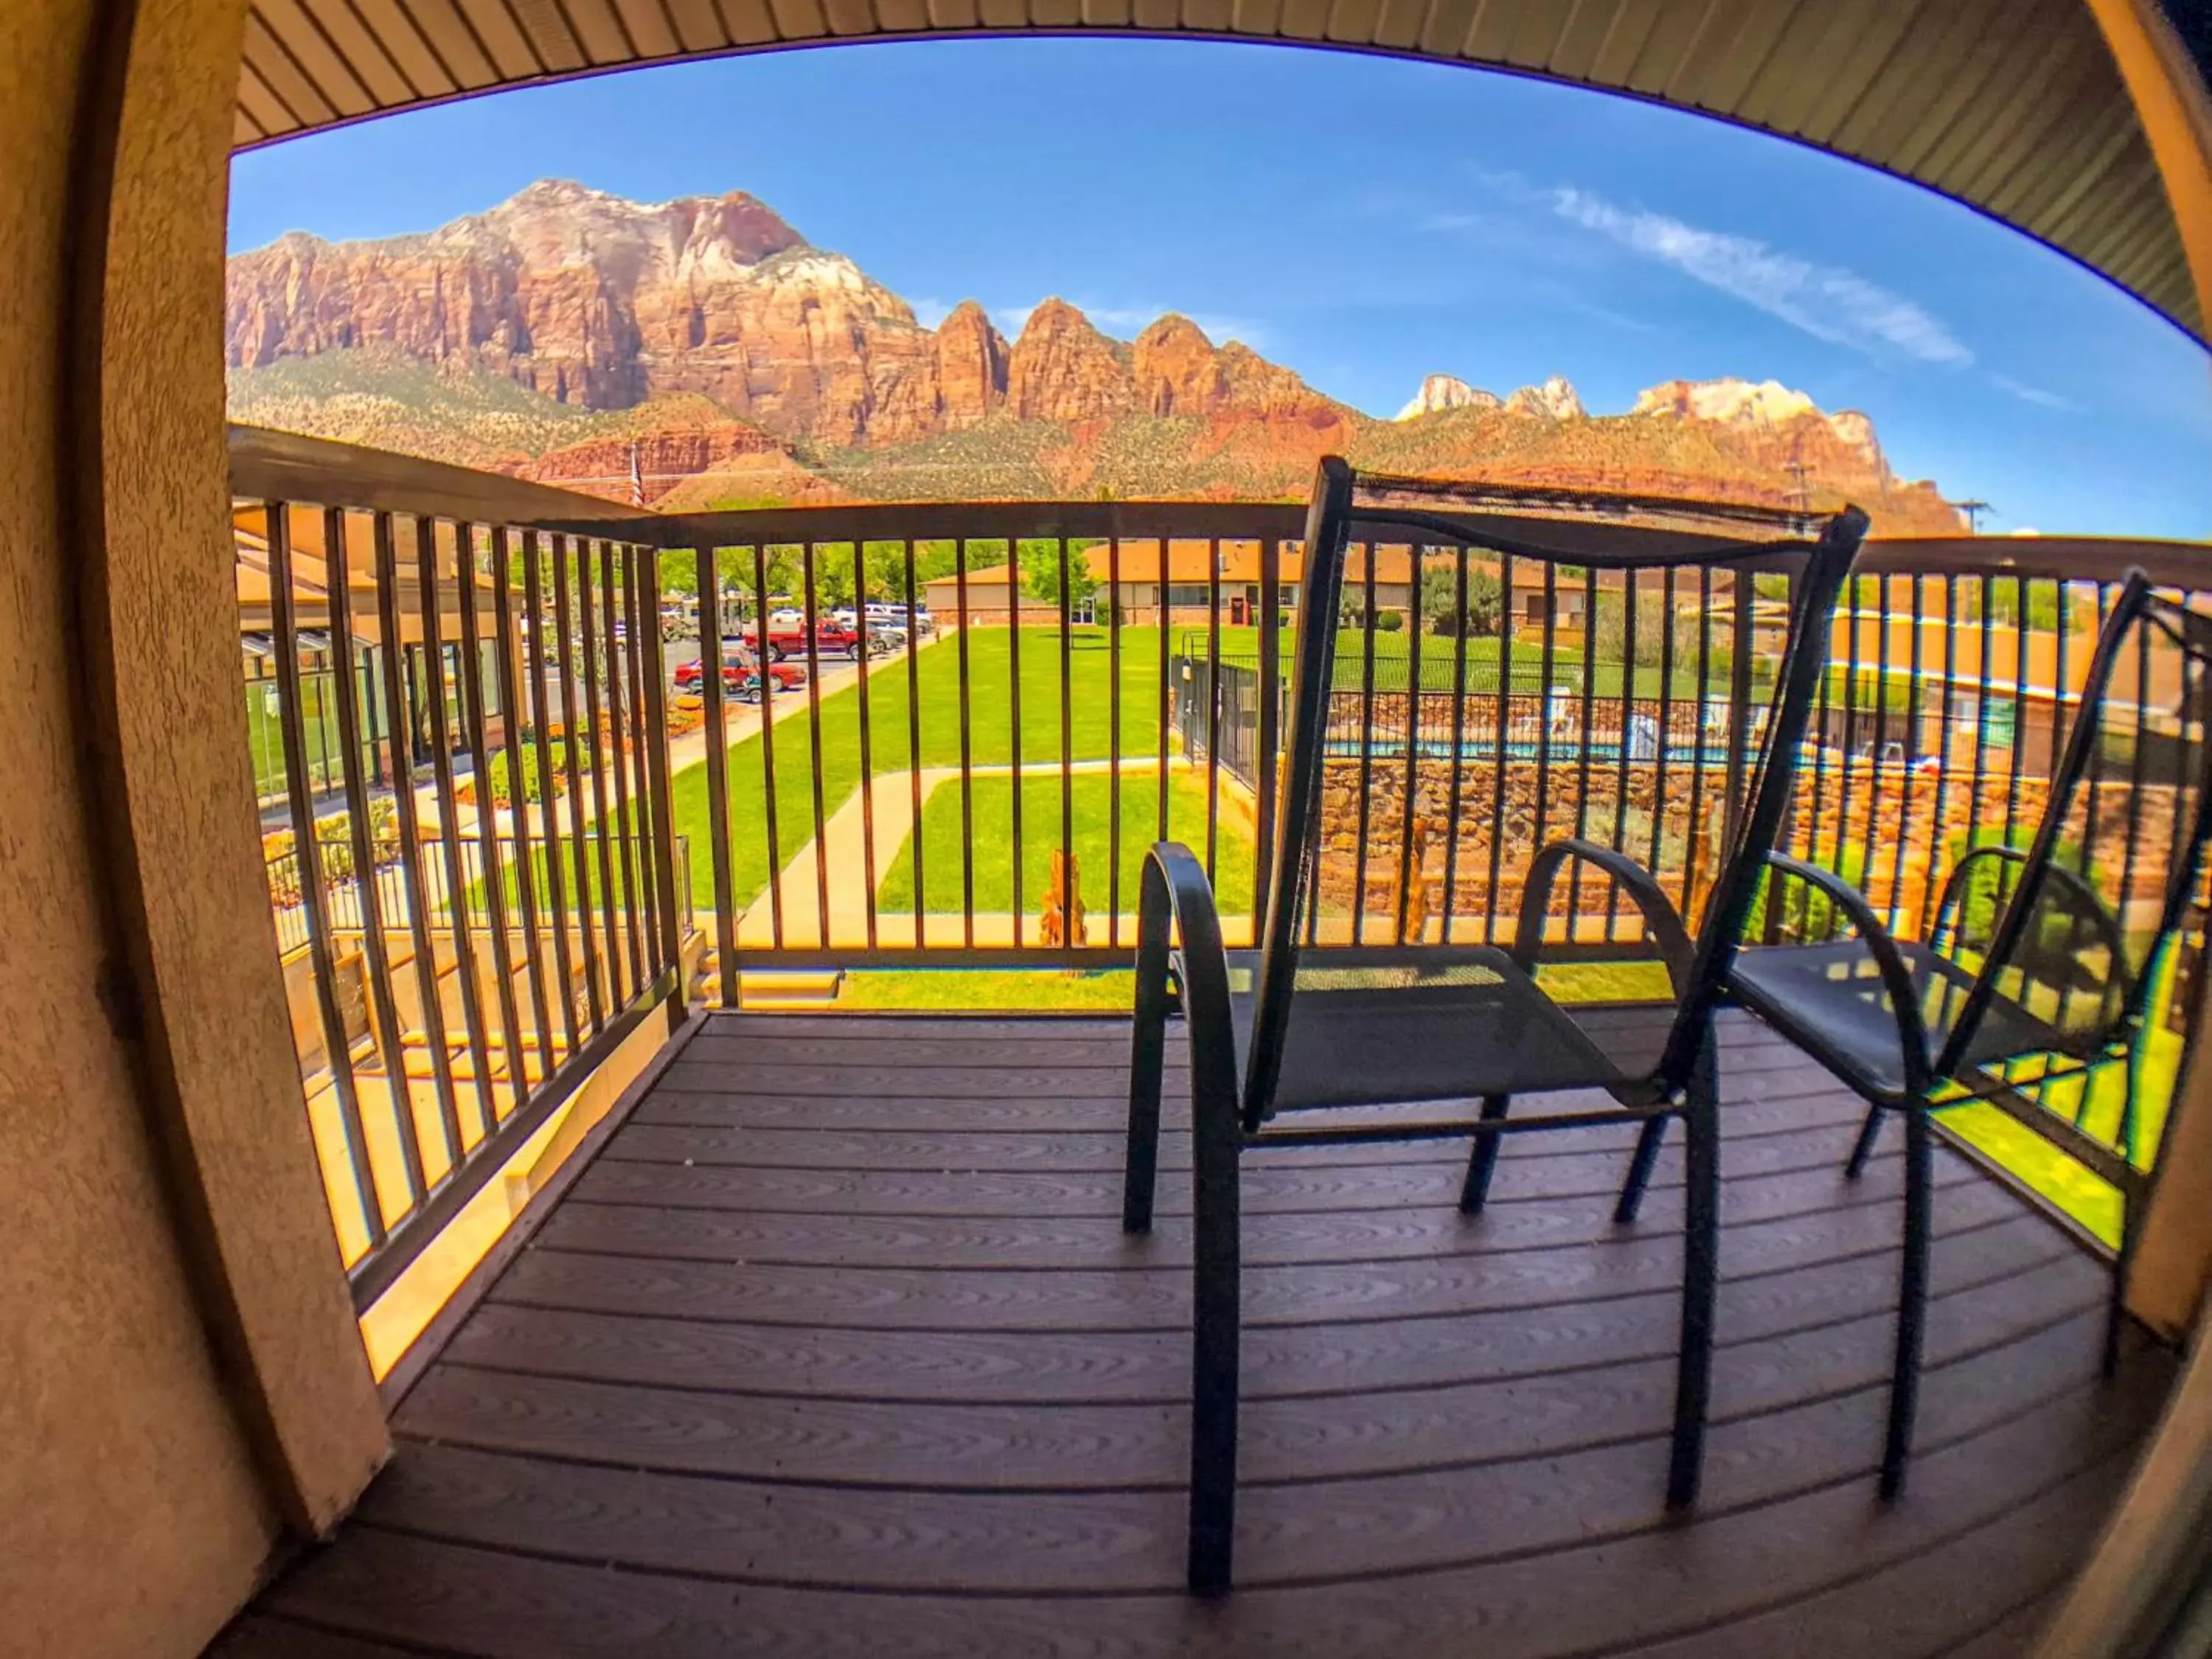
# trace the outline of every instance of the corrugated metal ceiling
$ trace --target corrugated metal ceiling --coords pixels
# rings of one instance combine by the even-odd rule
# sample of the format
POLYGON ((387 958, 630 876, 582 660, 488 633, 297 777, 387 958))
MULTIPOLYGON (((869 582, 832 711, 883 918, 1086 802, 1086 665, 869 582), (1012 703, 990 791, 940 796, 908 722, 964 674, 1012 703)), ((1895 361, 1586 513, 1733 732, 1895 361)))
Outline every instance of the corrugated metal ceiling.
POLYGON ((236 110, 234 143, 242 148, 367 116, 491 89, 655 61, 836 40, 1034 31, 1176 34, 1328 44, 1499 67, 1661 100, 1819 145, 1927 185, 2063 250, 2202 337, 2203 325, 2166 198, 2123 84, 2084 0, 252 0, 236 110))

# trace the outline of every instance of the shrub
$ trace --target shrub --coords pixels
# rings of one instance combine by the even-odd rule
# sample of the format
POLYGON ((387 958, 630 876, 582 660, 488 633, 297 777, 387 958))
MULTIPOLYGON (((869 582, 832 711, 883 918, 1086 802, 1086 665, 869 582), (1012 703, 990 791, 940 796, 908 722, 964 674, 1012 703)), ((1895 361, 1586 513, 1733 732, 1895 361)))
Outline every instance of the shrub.
POLYGON ((1393 634, 1402 630, 1405 625, 1404 614, 1395 611, 1379 611, 1376 617, 1376 629, 1379 633, 1393 634))
MULTIPOLYGON (((302 898, 296 836, 291 829, 264 832, 261 841, 271 901, 280 905, 297 904, 302 898)), ((325 881, 349 881, 356 873, 352 824, 349 812, 342 811, 317 818, 314 830, 318 865, 325 881)), ((371 800, 368 817, 372 859, 380 865, 397 856, 398 843, 397 806, 387 796, 371 800)))
MULTIPOLYGON (((496 806, 510 806, 514 803, 511 781, 512 757, 520 750, 524 799, 541 804, 545 798, 539 775, 539 757, 536 741, 526 738, 519 744, 502 750, 491 757, 487 770, 491 800, 496 806)), ((552 785, 556 792, 564 787, 573 748, 587 767, 593 746, 585 732, 556 734, 547 740, 553 770, 552 785)))

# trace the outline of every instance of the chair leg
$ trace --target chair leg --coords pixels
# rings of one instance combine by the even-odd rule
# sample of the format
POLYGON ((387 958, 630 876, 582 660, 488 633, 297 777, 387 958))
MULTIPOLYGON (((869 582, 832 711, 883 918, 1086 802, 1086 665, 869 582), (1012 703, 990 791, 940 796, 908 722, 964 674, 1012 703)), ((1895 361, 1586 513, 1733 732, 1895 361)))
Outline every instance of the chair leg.
POLYGON ((1891 1397, 1879 1491, 1884 1501, 1894 1499, 1903 1491, 1917 1407, 1924 1331, 1932 1225, 1933 1131, 1925 1103, 1916 1102, 1905 1108, 1906 1151, 1906 1191, 1899 1301, 1891 1397))
MULTIPOLYGON (((2136 1238, 2136 1214, 2124 1187, 2118 1193, 2121 1207, 2119 1236, 2109 1285, 2101 1361, 2102 1375, 2108 1380, 2118 1373, 2125 1313, 2125 1298, 2136 1238)), ((2118 1146, 2124 1163, 2133 1163, 2136 1113, 2144 1051, 2140 1037, 2130 1046, 2124 1068, 2124 1095, 2118 1146)))
POLYGON ((1884 1109, 1875 1106, 1869 1108, 1845 1167, 1845 1178, 1855 1181, 1862 1176, 1876 1145, 1884 1116, 1884 1109))
POLYGON ((1613 1219, 1617 1224, 1626 1225, 1635 1222, 1662 1144, 1669 1117, 1662 1115, 1648 1120, 1641 1128, 1627 1175, 1616 1205, 1613 1219))
POLYGON ((2122 1210, 2120 1236, 2109 1282, 2101 1360, 2102 1375, 2107 1381, 2118 1374, 2122 1334, 2126 1318, 2125 1297, 2135 1243, 2135 1218, 2124 1194, 2121 1196, 2122 1210))
MULTIPOLYGON (((1503 1138, 1502 1134, 1475 1133, 1459 1204, 1461 1212, 1470 1216, 1480 1213, 1485 1206, 1503 1138)), ((1479 1114, 1481 1121, 1491 1121, 1505 1118, 1510 1107, 1510 1095, 1501 1094, 1483 1097, 1479 1114)))
POLYGON ((1218 1097, 1194 1074, 1193 1097, 1194 1187, 1193 1416, 1187 1571, 1188 1588, 1197 1595, 1226 1593, 1232 1583, 1237 1450, 1241 1288, 1239 1165, 1243 1133, 1234 1094, 1218 1097))
MULTIPOLYGON (((1668 1509, 1681 1510, 1695 1504, 1701 1482, 1705 1435, 1709 1408, 1717 1288, 1720 1200, 1720 1169, 1717 1079, 1712 1041, 1709 1035, 1692 1077, 1685 1112, 1686 1177, 1685 1258, 1676 1395, 1666 1499, 1668 1509)), ((1654 1119, 1646 1130, 1663 1125, 1665 1119, 1654 1119)))
POLYGON ((1122 1224, 1125 1233, 1149 1231, 1153 1216, 1169 992, 1168 918, 1164 912, 1156 917, 1141 906, 1131 1062, 1122 1224))

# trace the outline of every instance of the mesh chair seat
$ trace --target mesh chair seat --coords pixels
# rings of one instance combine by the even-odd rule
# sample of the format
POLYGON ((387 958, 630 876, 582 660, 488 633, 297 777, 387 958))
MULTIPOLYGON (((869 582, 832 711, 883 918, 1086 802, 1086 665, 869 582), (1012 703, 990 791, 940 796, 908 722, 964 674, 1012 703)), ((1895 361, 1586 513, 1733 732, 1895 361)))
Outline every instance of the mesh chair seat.
MULTIPOLYGON (((1768 946, 1746 951, 1737 957, 1731 984, 1737 997, 1770 1024, 1865 1092, 1900 1104, 1911 1097, 1894 1006, 1870 946, 1856 937, 1821 944, 1768 946)), ((1974 972, 1921 943, 1895 942, 1914 983, 1932 1059, 1948 1040, 1975 979, 1974 972)), ((2067 1051, 2075 1047, 2060 1030, 2001 994, 1994 994, 1969 1040, 1961 1070, 2025 1054, 2067 1051)))
MULTIPOLYGON (((1289 1029, 1273 1109, 1279 1112, 1597 1087, 1627 1095, 1656 1068, 1670 1028, 1672 1008, 1618 1005, 1569 1010, 1551 1000, 1503 949, 1430 947, 1416 952, 1362 954, 1358 962, 1301 959, 1295 981, 1296 1018, 1289 1029)), ((1231 957, 1231 999, 1240 1069, 1247 1060, 1255 1001, 1255 952, 1231 957)))

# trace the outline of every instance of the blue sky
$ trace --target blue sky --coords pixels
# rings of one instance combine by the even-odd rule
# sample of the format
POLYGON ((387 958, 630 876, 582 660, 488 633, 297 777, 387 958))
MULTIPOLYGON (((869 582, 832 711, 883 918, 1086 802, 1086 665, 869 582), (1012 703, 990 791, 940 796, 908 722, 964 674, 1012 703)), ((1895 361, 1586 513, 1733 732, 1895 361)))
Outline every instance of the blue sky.
POLYGON ((1392 415, 1433 371, 1501 392, 1560 373, 1596 414, 1625 411, 1640 388, 1672 377, 1771 379, 1871 416, 1898 471, 1994 504, 1989 528, 2212 538, 2212 377, 2203 349, 2144 307, 2057 254, 1936 195, 1806 149, 1630 100, 1449 66, 1278 47, 1097 40, 927 42, 787 52, 649 70, 467 101, 280 144, 240 157, 234 168, 231 246, 244 250, 296 228, 337 240, 428 228, 554 175, 644 200, 744 188, 769 203, 815 244, 846 253, 929 318, 964 297, 981 300, 1011 332, 1038 299, 1058 293, 1123 337, 1173 308, 1294 368, 1321 390, 1376 415, 1392 415))

